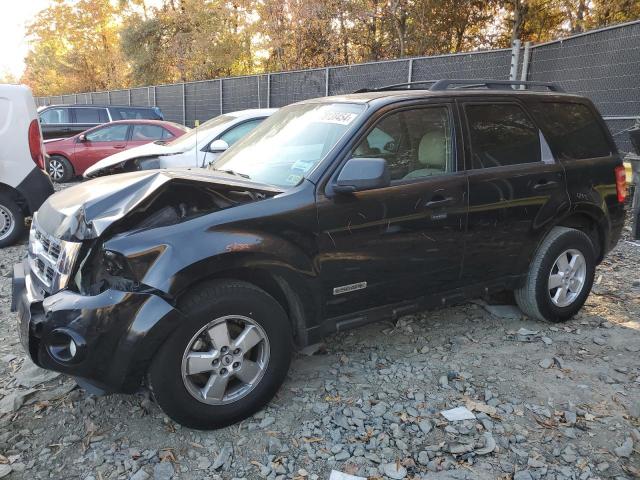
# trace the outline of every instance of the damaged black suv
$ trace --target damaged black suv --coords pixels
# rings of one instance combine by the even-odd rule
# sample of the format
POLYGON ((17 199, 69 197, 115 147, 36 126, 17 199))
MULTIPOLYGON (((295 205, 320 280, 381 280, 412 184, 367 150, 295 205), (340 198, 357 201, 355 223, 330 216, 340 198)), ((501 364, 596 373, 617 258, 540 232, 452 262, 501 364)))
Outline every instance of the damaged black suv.
POLYGON ((301 102, 281 109, 233 147, 208 170, 162 170, 133 172, 91 180, 51 196, 34 218, 26 260, 14 268, 13 300, 19 315, 20 340, 36 364, 77 377, 79 384, 113 392, 132 392, 147 383, 160 406, 172 419, 191 428, 208 429, 232 424, 256 412, 273 397, 286 376, 293 348, 314 343, 329 333, 431 307, 449 305, 497 291, 514 290, 517 303, 528 317, 556 322, 566 320, 579 311, 591 289, 595 267, 619 239, 624 220, 625 178, 620 156, 599 114, 588 99, 564 93, 554 85, 511 82, 446 80, 418 90, 415 84, 301 102))

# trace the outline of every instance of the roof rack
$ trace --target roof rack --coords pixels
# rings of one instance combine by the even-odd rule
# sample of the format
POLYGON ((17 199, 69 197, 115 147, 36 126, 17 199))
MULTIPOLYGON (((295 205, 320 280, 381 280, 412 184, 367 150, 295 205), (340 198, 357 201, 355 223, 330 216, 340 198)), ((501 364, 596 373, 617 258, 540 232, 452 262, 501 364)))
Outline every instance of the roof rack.
POLYGON ((370 89, 365 88, 355 91, 354 93, 376 92, 397 89, 403 87, 409 88, 414 85, 420 85, 433 84, 427 89, 431 91, 442 91, 450 89, 465 89, 482 88, 494 90, 515 89, 530 89, 534 87, 545 88, 553 92, 565 92, 562 88, 555 84, 547 82, 521 81, 483 79, 442 79, 440 80, 432 80, 416 81, 396 84, 370 89))

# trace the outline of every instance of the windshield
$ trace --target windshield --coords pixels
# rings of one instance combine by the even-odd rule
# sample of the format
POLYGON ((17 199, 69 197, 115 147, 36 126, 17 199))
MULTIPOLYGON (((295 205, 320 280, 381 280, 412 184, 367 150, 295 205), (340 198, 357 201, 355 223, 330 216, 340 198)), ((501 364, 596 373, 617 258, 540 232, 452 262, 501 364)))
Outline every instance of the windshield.
POLYGON ((207 143, 210 138, 210 131, 216 129, 237 119, 236 117, 229 115, 220 115, 203 123, 198 127, 190 130, 185 134, 171 141, 163 144, 183 151, 187 151, 196 147, 196 143, 207 143))
POLYGON ((215 170, 220 170, 246 177, 258 182, 286 188, 294 186, 324 158, 365 109, 365 105, 344 103, 327 104, 323 103, 306 103, 282 108, 236 144, 209 167, 215 170))

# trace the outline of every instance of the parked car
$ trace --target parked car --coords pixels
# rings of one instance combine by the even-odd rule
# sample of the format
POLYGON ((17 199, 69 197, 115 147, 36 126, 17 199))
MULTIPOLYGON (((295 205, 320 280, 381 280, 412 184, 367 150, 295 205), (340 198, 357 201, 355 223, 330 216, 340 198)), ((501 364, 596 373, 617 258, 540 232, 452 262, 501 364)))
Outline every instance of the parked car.
POLYGON ((153 120, 165 120, 159 107, 148 107, 108 105, 54 105, 42 107, 37 111, 43 133, 44 139, 59 138, 66 138, 77 134, 98 125, 118 120, 148 119, 153 120))
POLYGON ((293 346, 313 344, 330 333, 432 307, 447 306, 494 292, 514 289, 517 303, 530 319, 560 322, 575 316, 591 291, 595 267, 619 240, 624 222, 625 178, 621 159, 602 119, 590 101, 546 84, 474 80, 436 82, 427 90, 392 88, 305 101, 282 108, 222 156, 211 168, 140 171, 96 179, 55 194, 43 205, 34 223, 29 259, 14 267, 13 294, 18 306, 22 344, 39 366, 81 378, 80 382, 110 391, 134 392, 146 378, 160 407, 174 420, 190 428, 209 429, 236 423, 262 408, 277 391, 287 373, 293 346), (42 238, 59 253, 57 263, 49 263, 42 238))
POLYGON ((250 109, 241 111, 226 113, 209 120, 174 141, 160 144, 150 144, 115 154, 95 164, 85 172, 84 177, 90 178, 129 171, 162 168, 187 167, 205 167, 241 138, 252 130, 275 111, 275 109, 250 109))
POLYGON ((48 173, 55 182, 66 182, 75 176, 82 175, 87 168, 116 152, 126 151, 130 149, 154 142, 159 145, 169 142, 183 135, 191 129, 172 122, 153 120, 121 120, 98 126, 69 138, 46 140, 45 147, 50 157, 48 164, 48 173))
POLYGON ((13 244, 23 235, 25 228, 25 217, 30 217, 53 192, 53 187, 50 180, 44 172, 45 156, 40 128, 37 118, 35 103, 31 92, 27 86, 0 84, 0 248, 13 244))

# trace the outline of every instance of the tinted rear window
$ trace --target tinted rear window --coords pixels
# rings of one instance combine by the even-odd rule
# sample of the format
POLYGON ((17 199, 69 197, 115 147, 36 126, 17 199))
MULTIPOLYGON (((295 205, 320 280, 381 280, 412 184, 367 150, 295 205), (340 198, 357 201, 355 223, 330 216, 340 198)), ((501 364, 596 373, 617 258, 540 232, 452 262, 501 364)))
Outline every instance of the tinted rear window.
POLYGON ((111 107, 111 113, 114 120, 123 119, 121 120, 134 119, 158 119, 160 118, 153 109, 138 108, 116 107, 111 107))
POLYGON ((473 157, 472 164, 474 169, 505 166, 542 161, 538 129, 520 106, 513 104, 471 104, 464 106, 470 131, 472 153, 473 157))
POLYGON ((606 135, 597 118, 589 107, 583 104, 564 102, 540 102, 530 106, 531 110, 555 154, 559 159, 582 159, 609 156, 612 150, 606 135))
POLYGON ((98 124, 105 123, 109 121, 106 108, 74 108, 75 116, 75 122, 82 124, 98 124))

